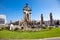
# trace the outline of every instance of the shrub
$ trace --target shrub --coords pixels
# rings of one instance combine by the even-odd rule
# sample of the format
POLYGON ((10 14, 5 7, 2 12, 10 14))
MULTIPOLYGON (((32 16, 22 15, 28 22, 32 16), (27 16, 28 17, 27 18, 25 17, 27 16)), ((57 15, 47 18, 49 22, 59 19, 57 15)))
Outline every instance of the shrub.
POLYGON ((1 31, 5 28, 1 27, 0 30, 1 31))
POLYGON ((50 30, 54 27, 49 27, 49 31, 50 30))
POLYGON ((54 26, 57 28, 58 28, 58 25, 54 26))
POLYGON ((19 31, 20 29, 19 28, 15 28, 14 31, 19 31))
POLYGON ((46 29, 46 27, 43 27, 43 29, 46 29))

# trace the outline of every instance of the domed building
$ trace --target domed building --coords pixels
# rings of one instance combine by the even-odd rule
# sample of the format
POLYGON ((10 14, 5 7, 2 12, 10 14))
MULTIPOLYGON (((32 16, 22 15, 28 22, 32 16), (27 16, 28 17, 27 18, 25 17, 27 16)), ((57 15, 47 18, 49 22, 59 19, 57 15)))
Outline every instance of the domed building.
POLYGON ((0 15, 0 25, 5 25, 6 23, 6 16, 1 14, 0 15))

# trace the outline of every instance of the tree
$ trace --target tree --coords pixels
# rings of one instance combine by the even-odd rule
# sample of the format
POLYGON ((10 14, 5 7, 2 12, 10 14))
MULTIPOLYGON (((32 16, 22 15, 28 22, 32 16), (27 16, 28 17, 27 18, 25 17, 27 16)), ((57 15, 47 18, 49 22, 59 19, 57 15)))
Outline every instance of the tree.
POLYGON ((56 21, 55 25, 59 25, 59 20, 57 20, 57 23, 56 21))
POLYGON ((19 21, 15 21, 17 22, 11 23, 14 25, 19 25, 19 21))

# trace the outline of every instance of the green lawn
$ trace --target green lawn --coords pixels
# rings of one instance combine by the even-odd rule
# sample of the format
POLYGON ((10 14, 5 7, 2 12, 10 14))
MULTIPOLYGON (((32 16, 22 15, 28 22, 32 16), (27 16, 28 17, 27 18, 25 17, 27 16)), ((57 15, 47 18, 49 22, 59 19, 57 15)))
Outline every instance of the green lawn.
POLYGON ((20 38, 23 39, 21 38, 26 39, 33 39, 31 38, 36 39, 43 38, 56 37, 60 37, 60 28, 53 28, 52 30, 46 31, 34 32, 28 32, 26 31, 22 32, 16 31, 12 31, 4 30, 0 31, 0 38, 12 38, 10 39, 14 38, 12 39, 16 38, 20 38))

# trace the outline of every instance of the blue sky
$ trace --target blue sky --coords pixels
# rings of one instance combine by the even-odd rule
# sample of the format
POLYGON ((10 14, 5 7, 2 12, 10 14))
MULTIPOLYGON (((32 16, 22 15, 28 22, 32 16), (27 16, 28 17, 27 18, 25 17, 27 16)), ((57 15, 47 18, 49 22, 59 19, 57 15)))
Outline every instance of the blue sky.
POLYGON ((11 19, 12 21, 23 20, 24 18, 23 9, 26 3, 30 4, 29 5, 30 8, 31 6, 32 10, 31 19, 34 20, 40 20, 40 17, 42 13, 44 17, 44 20, 49 20, 49 15, 51 11, 53 15, 53 19, 55 20, 56 19, 60 19, 60 0, 0 0, 0 14, 3 14, 7 16, 7 21, 9 22, 11 19))

